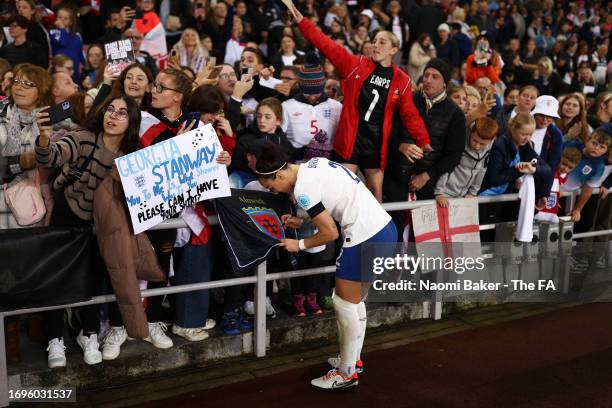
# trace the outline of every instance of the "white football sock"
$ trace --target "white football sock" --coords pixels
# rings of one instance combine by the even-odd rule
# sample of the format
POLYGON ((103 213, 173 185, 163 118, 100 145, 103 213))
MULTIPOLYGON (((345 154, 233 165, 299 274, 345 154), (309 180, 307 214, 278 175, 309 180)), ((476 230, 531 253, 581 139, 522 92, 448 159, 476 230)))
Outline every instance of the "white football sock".
POLYGON ((354 374, 358 343, 360 332, 360 325, 358 309, 358 305, 344 300, 334 293, 332 297, 337 320, 342 333, 339 337, 340 345, 340 356, 341 362, 339 368, 345 375, 350 376, 354 374))
POLYGON ((360 323, 359 337, 357 342, 356 357, 355 361, 361 360, 361 357, 360 357, 364 342, 367 323, 367 316, 366 307, 364 301, 361 301, 357 306, 358 315, 360 323))

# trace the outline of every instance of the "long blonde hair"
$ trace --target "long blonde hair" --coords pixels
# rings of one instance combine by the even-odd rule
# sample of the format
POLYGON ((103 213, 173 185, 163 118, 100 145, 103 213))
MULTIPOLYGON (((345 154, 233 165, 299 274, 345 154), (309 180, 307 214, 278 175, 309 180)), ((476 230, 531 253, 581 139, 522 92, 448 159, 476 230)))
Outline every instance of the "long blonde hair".
POLYGON ((192 28, 186 28, 183 32, 179 41, 173 46, 173 50, 176 50, 179 56, 181 66, 187 66, 194 70, 197 75, 205 66, 209 55, 208 50, 203 46, 197 31, 192 28), (196 47, 190 61, 185 45, 183 44, 184 38, 188 31, 194 33, 196 38, 196 47))

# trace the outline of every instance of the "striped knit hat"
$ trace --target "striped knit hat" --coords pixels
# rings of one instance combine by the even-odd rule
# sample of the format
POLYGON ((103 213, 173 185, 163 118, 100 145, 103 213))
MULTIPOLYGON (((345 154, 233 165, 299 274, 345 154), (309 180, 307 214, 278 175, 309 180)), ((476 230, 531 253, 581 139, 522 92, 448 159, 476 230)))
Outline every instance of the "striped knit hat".
POLYGON ((301 92, 306 95, 314 95, 323 93, 326 79, 325 74, 320 65, 320 61, 318 55, 312 51, 306 54, 304 66, 299 69, 298 76, 298 82, 301 92))

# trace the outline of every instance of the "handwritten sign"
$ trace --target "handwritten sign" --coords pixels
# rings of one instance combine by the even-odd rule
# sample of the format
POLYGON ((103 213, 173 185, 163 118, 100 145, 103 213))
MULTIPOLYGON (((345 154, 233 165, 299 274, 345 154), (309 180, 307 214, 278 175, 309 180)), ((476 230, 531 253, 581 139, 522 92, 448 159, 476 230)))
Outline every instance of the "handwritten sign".
POLYGON ((217 158, 222 149, 213 126, 209 124, 119 158, 115 160, 121 179, 134 231, 137 234, 150 228, 180 212, 184 208, 192 206, 203 200, 231 195, 226 167, 217 163, 217 158))
POLYGON ((129 65, 135 61, 134 51, 133 50, 131 40, 121 40, 105 44, 105 51, 107 63, 111 72, 119 74, 129 65))

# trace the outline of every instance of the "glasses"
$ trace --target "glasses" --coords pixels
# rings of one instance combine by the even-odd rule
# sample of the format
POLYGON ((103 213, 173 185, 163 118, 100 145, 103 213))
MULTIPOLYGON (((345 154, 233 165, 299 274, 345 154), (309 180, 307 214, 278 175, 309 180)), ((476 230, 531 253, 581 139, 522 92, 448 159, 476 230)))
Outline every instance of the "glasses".
POLYGON ((115 118, 120 121, 126 120, 128 117, 128 113, 126 110, 122 109, 117 110, 113 107, 112 106, 108 106, 105 110, 105 114, 107 114, 110 116, 115 118))
POLYGON ((37 86, 36 85, 36 84, 30 81, 21 80, 17 79, 13 79, 12 81, 13 85, 16 85, 20 84, 22 88, 26 89, 30 89, 37 86))
POLYGON ((236 74, 232 72, 233 73, 224 73, 219 75, 219 78, 223 80, 227 80, 231 78, 232 79, 237 79, 237 75, 236 74))
POLYGON ((173 91, 181 93, 180 92, 180 91, 176 89, 164 86, 164 85, 158 83, 154 83, 156 84, 153 84, 153 89, 158 93, 162 93, 166 90, 170 90, 173 91))

